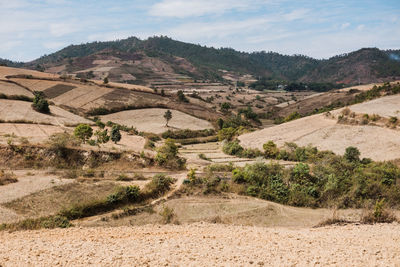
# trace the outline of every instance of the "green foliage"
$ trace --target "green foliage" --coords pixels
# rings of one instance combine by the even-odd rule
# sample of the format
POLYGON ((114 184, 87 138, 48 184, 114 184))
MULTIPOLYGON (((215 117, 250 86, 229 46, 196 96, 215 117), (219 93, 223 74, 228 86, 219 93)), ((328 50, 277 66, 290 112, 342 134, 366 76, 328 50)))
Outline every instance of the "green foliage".
POLYGON ((104 129, 105 128, 105 124, 100 120, 96 120, 95 124, 96 122, 96 127, 97 125, 100 129, 104 129))
POLYGON ((160 166, 171 169, 183 169, 185 166, 186 161, 185 159, 178 156, 178 148, 177 146, 172 139, 167 139, 164 145, 159 148, 158 147, 157 153, 155 159, 156 163, 160 166))
POLYGON ((116 144, 121 140, 121 135, 119 127, 116 125, 114 125, 111 130, 111 135, 110 137, 112 141, 116 144))
POLYGON ((178 100, 181 102, 185 102, 188 103, 189 101, 184 94, 182 90, 179 90, 177 93, 178 100))
POLYGON ((270 141, 266 142, 268 143, 263 144, 264 153, 266 158, 273 158, 273 159, 277 157, 279 152, 279 150, 274 142, 270 140, 270 141))
POLYGON ((359 155, 360 157, 360 151, 355 147, 354 147, 351 146, 346 148, 344 156, 346 160, 348 160, 350 162, 356 162, 360 161, 359 155))
POLYGON ((237 132, 237 128, 227 127, 229 128, 224 128, 218 131, 218 140, 221 141, 226 140, 230 141, 231 140, 236 136, 237 132))
POLYGON ((95 135, 97 138, 96 142, 99 144, 103 144, 107 143, 110 139, 110 136, 108 134, 108 130, 106 129, 102 130, 97 130, 95 133, 95 135))
POLYGON ((168 128, 168 123, 172 118, 172 113, 169 109, 165 112, 164 117, 166 121, 166 125, 168 128))
POLYGON ((221 104, 221 111, 224 112, 228 112, 232 107, 230 103, 229 102, 225 102, 221 104))
POLYGON ((46 100, 43 92, 35 91, 34 94, 33 104, 32 105, 33 109, 39 112, 48 114, 49 112, 50 114, 49 104, 47 100, 46 100))
POLYGON ((162 221, 164 224, 168 224, 172 222, 173 218, 176 216, 173 209, 168 207, 169 206, 163 206, 162 211, 160 213, 161 218, 162 216, 162 221))
POLYGON ((106 76, 103 80, 104 85, 105 84, 108 84, 109 82, 108 76, 107 78, 106 76))
POLYGON ((89 126, 91 125, 85 124, 79 124, 74 130, 74 136, 81 140, 82 142, 86 142, 93 134, 93 129, 89 126))
POLYGON ((212 129, 196 130, 185 129, 181 130, 177 130, 175 131, 169 130, 161 134, 162 138, 167 139, 169 138, 174 139, 186 139, 190 138, 207 137, 215 134, 215 131, 212 129))
POLYGON ((230 142, 227 142, 224 144, 222 149, 225 154, 232 155, 240 155, 243 151, 244 150, 242 146, 240 145, 238 141, 234 141, 230 142))
POLYGON ((247 188, 247 194, 258 197, 296 206, 325 207, 333 205, 341 207, 361 207, 366 203, 384 198, 392 206, 399 206, 400 192, 397 182, 400 177, 400 169, 391 162, 375 162, 365 159, 361 160, 353 160, 359 156, 352 156, 350 161, 344 156, 338 156, 330 152, 322 152, 310 147, 298 147, 292 144, 287 144, 286 152, 288 153, 288 158, 305 157, 305 161, 312 163, 312 165, 300 162, 291 169, 285 169, 279 166, 268 165, 261 162, 251 165, 247 165, 243 168, 237 168, 232 171, 232 178, 235 183, 244 184, 247 188))
POLYGON ((254 112, 250 106, 249 106, 245 109, 241 109, 239 110, 239 114, 244 114, 244 115, 246 119, 254 121, 258 123, 261 123, 259 119, 257 114, 254 112))
POLYGON ((217 122, 218 128, 219 129, 221 130, 222 129, 224 124, 224 120, 222 118, 218 118, 217 122))

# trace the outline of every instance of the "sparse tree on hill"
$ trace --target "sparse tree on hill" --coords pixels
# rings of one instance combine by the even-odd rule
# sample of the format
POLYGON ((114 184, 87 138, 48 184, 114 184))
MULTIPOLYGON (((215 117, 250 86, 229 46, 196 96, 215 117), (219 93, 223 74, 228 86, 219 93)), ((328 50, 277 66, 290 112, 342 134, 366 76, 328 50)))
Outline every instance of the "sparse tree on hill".
POLYGON ((87 124, 79 124, 74 130, 74 136, 75 136, 84 142, 86 142, 93 134, 93 129, 87 124))
POLYGON ((121 134, 118 126, 116 125, 114 125, 111 130, 111 139, 116 145, 121 139, 121 134))
POLYGON ((109 82, 108 76, 107 78, 106 76, 103 80, 104 85, 105 84, 108 84, 109 82))
POLYGON ((166 125, 164 126, 168 127, 168 123, 172 118, 172 112, 169 110, 167 110, 164 115, 164 117, 166 120, 166 125))

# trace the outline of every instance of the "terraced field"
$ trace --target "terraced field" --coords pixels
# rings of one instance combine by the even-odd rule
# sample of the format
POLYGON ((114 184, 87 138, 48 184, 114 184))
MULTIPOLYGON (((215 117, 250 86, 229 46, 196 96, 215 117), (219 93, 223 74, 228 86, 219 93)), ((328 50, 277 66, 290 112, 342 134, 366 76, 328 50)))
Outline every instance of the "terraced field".
POLYGON ((45 114, 34 111, 31 106, 30 102, 23 101, 9 100, 0 99, 0 120, 7 122, 21 122, 43 124, 61 126, 75 125, 81 123, 86 123, 91 124, 92 122, 79 116, 69 112, 56 106, 50 106, 51 114, 45 114))
POLYGON ((356 146, 360 151, 362 157, 367 157, 377 161, 390 160, 400 158, 400 136, 397 130, 368 125, 348 125, 338 124, 336 119, 327 117, 323 114, 318 114, 293 121, 240 136, 239 140, 244 147, 257 148, 262 149, 262 145, 270 140, 274 141, 278 146, 283 146, 285 142, 293 142, 301 146, 313 145, 322 150, 330 150, 337 154, 344 154, 345 150, 348 146, 356 146))
POLYGON ((188 129, 193 130, 212 129, 213 127, 211 123, 207 121, 197 118, 176 110, 171 110, 172 114, 172 119, 168 122, 169 127, 165 126, 166 122, 164 117, 163 117, 167 109, 155 108, 149 108, 147 109, 141 109, 125 111, 115 113, 103 116, 101 118, 103 122, 110 121, 115 122, 123 125, 132 126, 136 128, 140 131, 149 132, 160 134, 170 129, 188 129))

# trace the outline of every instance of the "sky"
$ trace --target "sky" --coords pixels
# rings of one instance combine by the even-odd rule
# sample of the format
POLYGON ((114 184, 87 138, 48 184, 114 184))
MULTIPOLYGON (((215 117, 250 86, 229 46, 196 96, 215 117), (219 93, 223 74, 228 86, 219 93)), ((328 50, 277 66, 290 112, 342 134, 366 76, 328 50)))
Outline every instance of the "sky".
POLYGON ((400 49, 400 0, 283 0, 111 0, 0 0, 0 57, 16 61, 30 61, 43 55, 55 52, 71 44, 79 44, 89 42, 122 39, 133 36, 143 39, 153 36, 163 35, 181 41, 216 47, 229 47, 242 51, 271 51, 289 55, 300 54, 316 58, 325 58, 353 51, 365 47, 377 47, 381 49, 400 49))

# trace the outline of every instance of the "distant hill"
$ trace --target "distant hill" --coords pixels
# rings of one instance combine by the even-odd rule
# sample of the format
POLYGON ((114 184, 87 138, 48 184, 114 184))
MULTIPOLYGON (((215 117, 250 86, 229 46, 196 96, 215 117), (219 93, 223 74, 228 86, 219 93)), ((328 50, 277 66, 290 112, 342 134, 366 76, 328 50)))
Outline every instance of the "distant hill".
POLYGON ((376 48, 364 48, 347 54, 339 55, 323 61, 300 55, 287 56, 272 52, 258 52, 250 53, 240 52, 230 48, 222 48, 218 49, 177 41, 167 37, 153 37, 142 41, 134 36, 123 40, 104 42, 95 42, 78 45, 71 45, 57 52, 24 64, 5 62, 8 66, 25 67, 49 72, 64 73, 70 73, 89 78, 99 78, 108 77, 113 81, 150 85, 174 83, 187 79, 212 81, 241 80, 245 77, 251 80, 258 76, 271 80, 280 80, 289 82, 318 83, 353 84, 387 81, 400 78, 400 50, 380 50, 376 48))

